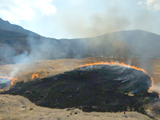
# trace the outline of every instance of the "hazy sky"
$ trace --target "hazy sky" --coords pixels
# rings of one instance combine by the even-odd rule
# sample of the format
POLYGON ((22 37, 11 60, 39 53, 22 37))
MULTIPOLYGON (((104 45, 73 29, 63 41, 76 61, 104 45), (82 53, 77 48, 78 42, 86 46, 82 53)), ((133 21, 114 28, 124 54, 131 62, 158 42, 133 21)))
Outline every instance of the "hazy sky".
POLYGON ((149 31, 160 35, 160 0, 0 0, 0 17, 4 20, 8 20, 10 23, 19 25, 26 29, 30 30, 39 34, 47 37, 58 38, 69 38, 86 37, 90 37, 121 30, 130 30, 139 29, 149 31))

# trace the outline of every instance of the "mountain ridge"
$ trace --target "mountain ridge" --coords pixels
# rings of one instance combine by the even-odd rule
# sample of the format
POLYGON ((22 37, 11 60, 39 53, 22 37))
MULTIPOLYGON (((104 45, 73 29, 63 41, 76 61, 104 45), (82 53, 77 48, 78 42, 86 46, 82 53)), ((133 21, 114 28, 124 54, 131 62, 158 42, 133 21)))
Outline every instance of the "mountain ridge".
POLYGON ((38 34, 29 30, 27 30, 22 27, 18 25, 13 24, 9 23, 11 22, 5 21, 4 20, 0 18, 0 29, 11 31, 16 32, 23 33, 29 35, 29 34, 38 35, 38 34))
MULTIPOLYGON (((26 61, 26 59, 30 61, 40 59, 50 59, 73 58, 96 57, 100 57, 125 58, 131 58, 135 57, 146 58, 158 58, 160 57, 160 53, 157 51, 160 51, 160 35, 141 30, 120 31, 97 36, 96 37, 82 38, 64 39, 60 39, 50 38, 44 37, 28 30, 26 30, 19 26, 14 26, 17 31, 13 31, 13 29, 8 29, 13 27, 13 25, 8 22, 1 19, 0 20, 1 21, 5 22, 7 26, 0 27, 0 49, 4 51, 5 49, 5 52, 0 52, 0 62, 2 58, 5 62, 5 59, 12 59, 10 60, 14 61, 10 63, 16 63, 21 61, 26 61), (19 27, 22 31, 18 31, 19 27)), ((6 60, 6 64, 10 62, 6 60)), ((2 63, 5 64, 4 62, 2 63)))

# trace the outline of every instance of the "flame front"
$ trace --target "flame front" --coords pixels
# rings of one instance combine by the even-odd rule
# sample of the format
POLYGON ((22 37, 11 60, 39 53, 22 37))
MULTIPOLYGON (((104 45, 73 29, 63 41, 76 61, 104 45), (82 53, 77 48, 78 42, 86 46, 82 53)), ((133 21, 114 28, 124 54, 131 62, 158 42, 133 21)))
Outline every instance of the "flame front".
POLYGON ((10 86, 14 85, 14 82, 18 79, 16 78, 6 77, 0 76, 0 78, 7 79, 11 80, 10 84, 12 85, 10 86))
POLYGON ((123 63, 115 62, 104 62, 100 61, 102 62, 89 63, 83 64, 85 65, 80 65, 79 67, 93 65, 106 64, 115 65, 119 65, 127 67, 133 68, 137 70, 140 70, 146 73, 146 71, 144 69, 138 68, 135 66, 131 66, 126 64, 122 62, 123 63))
POLYGON ((39 75, 37 73, 33 73, 32 75, 32 79, 39 78, 39 75))
POLYGON ((100 61, 102 62, 88 63, 87 63, 83 65, 78 66, 80 67, 92 65, 96 65, 105 64, 109 65, 107 64, 112 65, 118 65, 127 67, 131 68, 142 71, 143 72, 149 75, 151 79, 152 83, 152 85, 148 90, 148 91, 151 90, 152 86, 153 88, 154 81, 152 76, 147 73, 144 69, 140 68, 139 68, 135 66, 128 65, 122 62, 123 63, 115 62, 106 62, 100 61))
POLYGON ((11 86, 14 85, 14 81, 18 80, 16 79, 18 78, 14 78, 13 80, 12 78, 11 85, 11 86))

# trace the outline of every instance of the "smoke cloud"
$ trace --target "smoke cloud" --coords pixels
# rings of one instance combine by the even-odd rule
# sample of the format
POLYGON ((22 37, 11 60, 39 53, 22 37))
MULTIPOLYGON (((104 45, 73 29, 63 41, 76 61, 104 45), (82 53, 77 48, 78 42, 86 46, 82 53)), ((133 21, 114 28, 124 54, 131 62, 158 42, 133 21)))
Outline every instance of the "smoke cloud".
POLYGON ((72 11, 67 11, 59 17, 60 19, 61 17, 60 22, 63 26, 65 30, 66 30, 72 35, 78 37, 91 37, 100 35, 112 32, 123 30, 127 29, 131 24, 131 22, 127 16, 124 15, 126 14, 122 14, 121 10, 122 9, 117 6, 113 6, 108 9, 107 9, 105 13, 94 13, 90 15, 89 14, 89 19, 86 19, 85 10, 83 15, 82 13, 75 13, 72 11), (77 14, 79 15, 77 16, 76 14, 77 14))
POLYGON ((84 4, 84 9, 81 9, 77 6, 72 6, 70 10, 68 7, 65 11, 60 13, 60 15, 57 15, 57 20, 61 27, 65 29, 70 35, 78 38, 87 37, 92 37, 100 35, 117 31, 126 30, 140 29, 143 30, 153 31, 157 34, 157 23, 155 26, 154 22, 158 23, 158 19, 153 11, 150 11, 146 9, 141 9, 141 11, 136 11, 136 7, 135 9, 130 6, 135 5, 136 5, 138 10, 138 7, 142 7, 137 5, 137 1, 131 2, 132 1, 127 2, 123 0, 118 1, 112 0, 114 1, 108 1, 100 0, 93 8, 89 2, 84 4), (96 9, 89 13, 86 11, 91 9, 96 9), (102 8, 99 11, 98 8, 102 8), (102 10, 103 7, 103 12, 102 10))

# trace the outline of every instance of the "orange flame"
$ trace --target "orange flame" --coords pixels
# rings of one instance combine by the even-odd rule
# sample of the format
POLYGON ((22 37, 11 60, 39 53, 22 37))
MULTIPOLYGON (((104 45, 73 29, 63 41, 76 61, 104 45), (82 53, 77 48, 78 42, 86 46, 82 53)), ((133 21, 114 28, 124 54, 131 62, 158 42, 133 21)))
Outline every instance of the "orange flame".
POLYGON ((11 85, 11 86, 14 85, 14 81, 18 80, 16 79, 18 78, 14 78, 13 80, 12 78, 11 85))
POLYGON ((102 62, 88 63, 87 63, 83 65, 77 66, 80 67, 92 65, 96 65, 105 64, 115 65, 119 65, 131 68, 142 71, 143 72, 149 75, 151 79, 152 83, 152 85, 149 89, 148 91, 151 90, 152 86, 153 88, 154 81, 152 76, 147 73, 144 69, 140 68, 139 68, 135 66, 128 65, 122 62, 123 63, 115 62, 106 62, 100 61, 102 62))
POLYGON ((8 79, 12 81, 10 82, 11 86, 14 85, 14 81, 18 80, 17 79, 17 78, 6 77, 0 76, 0 78, 8 79))
POLYGON ((39 75, 37 73, 33 73, 32 75, 32 79, 39 78, 39 75))

